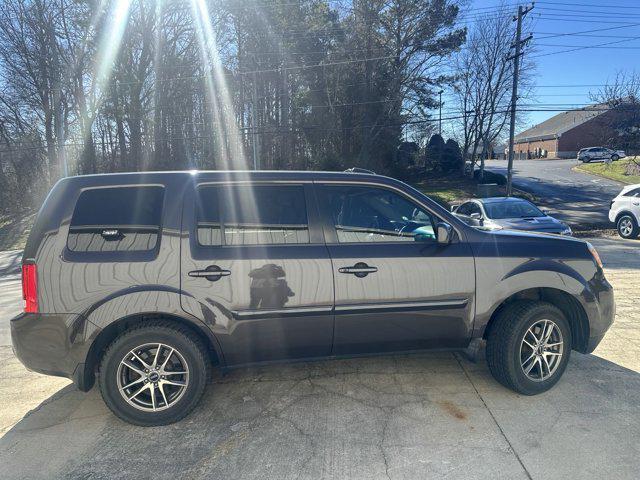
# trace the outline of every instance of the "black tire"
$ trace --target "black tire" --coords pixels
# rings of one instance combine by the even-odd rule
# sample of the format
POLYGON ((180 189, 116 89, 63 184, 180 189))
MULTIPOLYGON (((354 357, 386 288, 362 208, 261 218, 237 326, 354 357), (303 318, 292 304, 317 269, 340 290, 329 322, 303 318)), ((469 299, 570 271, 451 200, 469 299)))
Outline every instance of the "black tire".
POLYGON ((628 239, 632 239, 637 238, 640 232, 640 229, 636 220, 633 215, 628 213, 624 213, 618 217, 616 223, 616 227, 619 234, 622 238, 628 239), (629 222, 631 225, 631 229, 629 230, 628 226, 629 222))
POLYGON ((611 161, 615 161, 619 160, 619 156, 617 154, 613 154, 611 157, 611 161))
POLYGON ((486 357, 489 368, 494 378, 504 386, 524 395, 534 395, 545 392, 551 388, 559 381, 569 361, 572 343, 571 330, 568 322, 561 311, 551 304, 540 301, 517 301, 507 306, 500 312, 491 327, 487 341, 486 357), (521 364, 521 346, 528 329, 542 320, 551 320, 561 332, 563 342, 562 353, 553 372, 547 379, 536 381, 530 379, 525 373, 521 364))
POLYGON ((590 163, 590 159, 586 158, 584 158, 580 160, 584 163, 590 163))
MULTIPOLYGON (((116 416, 129 423, 141 426, 155 426, 171 424, 180 420, 190 413, 198 403, 203 394, 209 377, 210 365, 205 346, 190 330, 166 321, 153 321, 142 324, 124 332, 111 343, 105 352, 100 363, 98 379, 101 393, 106 404, 116 416), (179 359, 174 352, 171 362, 185 362, 188 370, 188 376, 177 377, 178 381, 187 379, 185 388, 164 385, 164 389, 178 389, 182 394, 174 393, 175 399, 173 404, 170 396, 166 404, 158 397, 157 405, 166 409, 157 411, 142 410, 131 405, 120 392, 118 384, 120 372, 119 368, 121 361, 125 359, 131 351, 142 345, 155 343, 162 344, 162 354, 167 357, 172 348, 180 354, 179 359)), ((159 395, 158 390, 150 384, 155 390, 154 395, 159 395)), ((168 375, 167 378, 177 378, 168 375)))

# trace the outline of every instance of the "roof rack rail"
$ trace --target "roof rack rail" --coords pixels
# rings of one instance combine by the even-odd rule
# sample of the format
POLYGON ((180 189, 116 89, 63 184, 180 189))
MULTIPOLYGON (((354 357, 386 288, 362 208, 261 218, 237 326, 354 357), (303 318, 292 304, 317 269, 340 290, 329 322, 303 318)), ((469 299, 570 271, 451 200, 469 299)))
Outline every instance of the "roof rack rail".
POLYGON ((358 167, 352 167, 345 170, 343 172, 354 173, 370 174, 377 175, 374 171, 358 167))

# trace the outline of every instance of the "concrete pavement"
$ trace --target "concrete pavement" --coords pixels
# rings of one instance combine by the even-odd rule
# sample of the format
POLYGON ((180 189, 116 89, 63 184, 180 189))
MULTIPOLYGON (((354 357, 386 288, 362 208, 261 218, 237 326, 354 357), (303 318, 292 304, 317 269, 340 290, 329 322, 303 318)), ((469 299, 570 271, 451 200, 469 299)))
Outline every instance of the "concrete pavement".
MULTIPOLYGON (((572 225, 589 225, 612 228, 612 224, 608 220, 609 201, 619 193, 623 185, 615 181, 572 170, 578 163, 576 159, 564 160, 553 160, 539 159, 537 160, 514 160, 514 186, 537 196, 541 205, 555 212, 551 214, 572 225)), ((486 162, 486 169, 506 175, 507 171, 507 162, 503 160, 491 160, 486 162)))
MULTIPOLYGON (((618 308, 616 323, 594 355, 573 354, 564 378, 548 393, 534 397, 520 396, 496 384, 484 363, 473 364, 459 355, 445 352, 279 365, 240 370, 213 379, 200 406, 185 420, 172 426, 143 429, 120 422, 106 409, 96 389, 86 394, 76 391, 68 381, 27 372, 3 341, 0 353, 0 475, 3 479, 26 478, 108 478, 361 479, 472 478, 501 479, 542 479, 579 478, 636 479, 640 470, 640 308, 636 300, 640 291, 640 242, 611 239, 592 239, 604 259, 609 280, 615 285, 618 308)), ((0 324, 6 325, 10 312, 20 308, 19 293, 3 291, 0 324)))

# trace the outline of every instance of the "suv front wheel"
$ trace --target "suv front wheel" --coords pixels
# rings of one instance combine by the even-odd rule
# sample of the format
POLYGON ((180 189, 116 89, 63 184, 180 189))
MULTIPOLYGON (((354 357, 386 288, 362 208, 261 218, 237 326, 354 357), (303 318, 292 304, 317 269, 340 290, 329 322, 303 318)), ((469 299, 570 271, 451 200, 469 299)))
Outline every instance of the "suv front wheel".
POLYGON ((519 301, 506 306, 499 314, 491 328, 488 336, 486 353, 488 365, 494 377, 503 385, 521 394, 533 395, 545 392, 555 385, 562 375, 568 363, 572 346, 572 340, 570 327, 562 312, 551 304, 540 301, 519 301))
POLYGON ((142 426, 153 426, 170 424, 180 420, 193 410, 203 394, 207 381, 209 370, 209 363, 203 343, 187 329, 177 326, 170 322, 155 321, 140 325, 124 332, 111 343, 101 361, 99 372, 99 384, 102 395, 107 406, 119 417, 127 422, 142 426))

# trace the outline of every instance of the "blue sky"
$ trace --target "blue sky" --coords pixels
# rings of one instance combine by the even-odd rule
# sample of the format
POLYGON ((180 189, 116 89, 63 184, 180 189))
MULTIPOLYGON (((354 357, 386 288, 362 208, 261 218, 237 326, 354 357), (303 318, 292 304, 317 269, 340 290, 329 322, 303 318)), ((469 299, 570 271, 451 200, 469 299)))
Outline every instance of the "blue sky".
MULTIPOLYGON (((602 85, 612 78, 617 71, 640 71, 640 0, 549 0, 536 2, 534 9, 528 14, 530 27, 526 30, 534 35, 530 57, 536 56, 535 91, 535 100, 543 104, 557 104, 558 109, 566 104, 584 104, 590 102, 589 91, 596 91, 599 87, 582 85, 602 85), (617 42, 613 44, 561 53, 556 53, 569 49, 603 44, 617 42), (578 35, 549 36, 586 31, 592 31, 578 35), (555 85, 571 85, 571 87, 555 87, 555 85)), ((495 0, 470 0, 468 16, 488 11, 502 3, 495 0)), ((528 114, 527 125, 532 125, 552 116, 555 112, 536 112, 528 114)), ((517 5, 526 3, 513 0, 504 1, 517 12, 517 5)))

